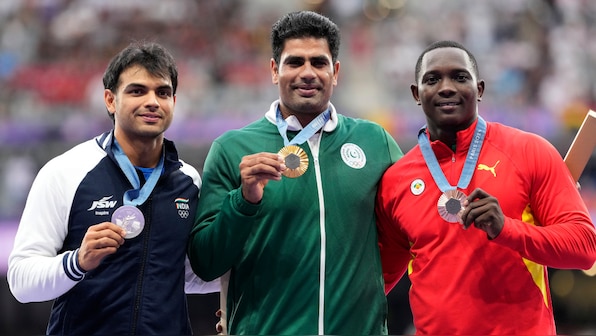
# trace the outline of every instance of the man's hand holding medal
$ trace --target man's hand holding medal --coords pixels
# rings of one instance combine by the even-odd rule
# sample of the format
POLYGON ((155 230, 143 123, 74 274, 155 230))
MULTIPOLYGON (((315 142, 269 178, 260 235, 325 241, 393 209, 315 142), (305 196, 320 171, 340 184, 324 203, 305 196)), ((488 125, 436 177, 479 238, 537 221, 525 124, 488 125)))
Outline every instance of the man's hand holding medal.
POLYGON ((78 261, 79 265, 83 270, 88 271, 95 269, 105 257, 116 252, 120 246, 124 243, 127 231, 115 224, 110 222, 104 222, 89 227, 82 241, 78 256, 78 261))
POLYGON ((242 194, 245 200, 251 203, 255 204, 260 202, 263 196, 264 188, 270 180, 280 181, 282 177, 282 173, 286 168, 283 158, 280 154, 264 152, 260 153, 244 156, 239 165, 242 188, 242 194))
POLYGON ((485 231, 490 239, 496 238, 503 228, 505 218, 501 208, 497 199, 478 187, 462 202, 461 221, 465 229, 473 225, 477 228, 485 231))

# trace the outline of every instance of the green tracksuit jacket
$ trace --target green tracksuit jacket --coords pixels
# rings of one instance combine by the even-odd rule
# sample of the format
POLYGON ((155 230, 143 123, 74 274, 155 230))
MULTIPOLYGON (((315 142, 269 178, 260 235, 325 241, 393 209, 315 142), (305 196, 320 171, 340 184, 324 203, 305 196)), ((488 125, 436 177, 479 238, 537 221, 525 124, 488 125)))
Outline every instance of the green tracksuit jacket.
MULTIPOLYGON (((273 120, 278 103, 274 102, 265 117, 239 130, 229 131, 214 141, 206 159, 197 216, 190 240, 189 255, 194 270, 203 280, 213 280, 231 269, 227 301, 228 333, 236 334, 386 334, 387 308, 375 224, 374 204, 378 183, 383 172, 403 154, 391 136, 379 125, 366 120, 350 118, 337 114, 331 105, 332 116, 321 134, 318 157, 314 158, 308 142, 300 145, 309 155, 309 169, 299 178, 283 177, 281 181, 271 181, 266 185, 263 200, 257 205, 246 202, 241 195, 239 165, 243 156, 260 152, 277 152, 285 145, 273 120)), ((287 131, 290 141, 298 132, 287 131)))

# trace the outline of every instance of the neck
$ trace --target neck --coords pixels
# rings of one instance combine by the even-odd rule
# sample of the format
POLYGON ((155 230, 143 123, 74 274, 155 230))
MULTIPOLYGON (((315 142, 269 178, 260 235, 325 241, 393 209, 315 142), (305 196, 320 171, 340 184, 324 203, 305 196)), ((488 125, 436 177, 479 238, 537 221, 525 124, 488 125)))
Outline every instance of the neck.
POLYGON ((430 141, 434 141, 438 140, 444 143, 449 147, 453 149, 455 148, 456 144, 457 135, 457 131, 448 131, 440 129, 433 129, 430 127, 428 127, 427 130, 429 133, 430 137, 430 141))
POLYGON ((457 142, 457 133, 463 130, 467 129, 473 125, 473 124, 478 118, 474 118, 463 124, 451 126, 440 126, 427 120, 427 131, 429 132, 431 141, 435 141, 438 140, 444 143, 449 147, 455 150, 457 142))
POLYGON ((150 140, 142 139, 132 140, 122 136, 115 134, 118 143, 132 164, 134 166, 146 168, 153 168, 157 166, 161 157, 163 142, 163 138, 154 138, 150 140))
POLYGON ((305 112, 307 113, 297 112, 292 112, 287 110, 284 106, 280 104, 279 107, 283 119, 287 119, 288 117, 292 115, 297 118, 297 119, 303 128, 305 127, 312 121, 327 110, 327 108, 317 113, 305 112))

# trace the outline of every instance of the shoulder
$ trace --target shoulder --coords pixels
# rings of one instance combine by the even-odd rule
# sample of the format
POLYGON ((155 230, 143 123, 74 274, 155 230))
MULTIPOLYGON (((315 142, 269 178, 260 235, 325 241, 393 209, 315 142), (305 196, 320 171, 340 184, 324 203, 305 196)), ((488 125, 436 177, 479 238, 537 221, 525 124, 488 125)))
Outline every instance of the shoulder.
POLYGON ((202 181, 201 180, 200 175, 196 168, 193 166, 180 159, 181 160, 179 160, 181 164, 180 171, 184 174, 192 178, 193 181, 195 185, 197 185, 200 189, 202 181))
POLYGON ((351 117, 345 115, 339 114, 337 114, 338 122, 344 125, 351 125, 364 127, 381 128, 382 128, 380 124, 371 120, 361 118, 351 117))
MULTIPOLYGON (((72 200, 84 179, 101 164, 102 160, 106 157, 106 153, 102 148, 98 146, 94 140, 90 140, 76 146, 60 155, 55 157, 46 163, 39 171, 32 185, 30 194, 41 203, 48 203, 52 199, 72 200)), ((90 184, 106 183, 96 178, 88 180, 90 184)))
POLYGON ((555 150, 554 146, 546 139, 540 135, 522 130, 517 128, 494 122, 488 122, 487 136, 486 140, 493 145, 509 150, 514 149, 518 151, 526 149, 538 149, 555 150))
POLYGON ((273 132, 277 132, 277 128, 269 121, 264 117, 263 117, 239 129, 228 130, 214 140, 214 143, 241 142, 247 141, 247 138, 254 136, 259 136, 273 132))
POLYGON ((406 172, 410 172, 422 167, 426 167, 426 164, 420 150, 418 145, 417 145, 408 151, 387 170, 386 174, 389 175, 402 176, 406 172))
POLYGON ((366 132, 365 135, 369 136, 372 134, 388 134, 386 130, 379 124, 373 121, 365 119, 350 117, 338 114, 338 128, 350 132, 355 131, 362 132, 366 132))
POLYGON ((79 144, 68 150, 62 154, 55 157, 46 163, 42 169, 45 170, 55 171, 63 174, 67 176, 71 173, 77 171, 88 171, 97 165, 98 162, 106 156, 106 152, 98 145, 94 139, 79 144))

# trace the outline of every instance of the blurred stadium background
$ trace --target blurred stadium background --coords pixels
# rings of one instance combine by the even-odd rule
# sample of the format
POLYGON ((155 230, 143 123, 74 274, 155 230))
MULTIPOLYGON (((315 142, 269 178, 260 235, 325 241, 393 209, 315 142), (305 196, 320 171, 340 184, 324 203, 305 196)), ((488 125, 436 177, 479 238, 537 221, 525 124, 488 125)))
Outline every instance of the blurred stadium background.
MULTIPOLYGON (((179 65, 180 73, 176 115, 167 137, 176 141, 183 158, 200 169, 211 141, 226 130, 240 127, 261 116, 277 94, 269 74, 269 31, 272 23, 285 12, 302 9, 316 10, 332 18, 342 29, 341 68, 339 83, 332 101, 343 114, 375 120, 388 129, 405 151, 414 145, 416 132, 424 123, 423 115, 410 96, 414 65, 421 50, 429 43, 439 39, 453 39, 462 42, 475 53, 487 88, 479 112, 488 120, 499 121, 546 137, 564 156, 587 111, 596 107, 596 1, 585 0, 236 0, 1 0, 0 5, 0 223, 0 334, 15 335, 44 334, 50 303, 18 304, 11 295, 5 279, 6 261, 20 214, 32 180, 40 167, 52 157, 112 127, 103 104, 102 73, 110 57, 134 39, 156 40, 171 49, 179 65)), ((552 292, 559 334, 596 334, 596 277, 580 271, 551 270, 552 292)), ((213 334, 218 300, 216 295, 188 296, 195 334, 213 334)), ((392 334, 409 334, 411 318, 407 301, 408 278, 389 295, 389 329, 392 334)), ((581 192, 594 218, 596 211, 596 161, 591 159, 581 179, 581 192)))

